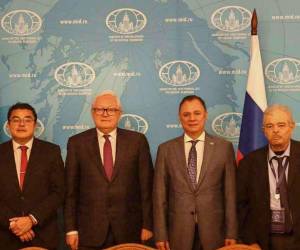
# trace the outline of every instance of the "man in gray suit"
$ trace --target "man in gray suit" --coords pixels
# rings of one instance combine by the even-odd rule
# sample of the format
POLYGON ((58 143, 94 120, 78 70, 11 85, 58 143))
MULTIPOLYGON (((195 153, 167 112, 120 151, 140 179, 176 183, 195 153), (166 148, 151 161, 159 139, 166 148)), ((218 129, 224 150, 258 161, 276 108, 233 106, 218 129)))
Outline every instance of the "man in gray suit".
POLYGON ((207 112, 205 103, 201 98, 195 95, 184 97, 179 106, 179 118, 185 134, 159 145, 155 168, 154 189, 153 195, 154 203, 154 229, 156 245, 159 250, 200 250, 214 250, 225 245, 235 244, 237 236, 236 201, 236 185, 235 181, 236 167, 233 147, 231 143, 208 134, 203 130, 207 119, 207 112))

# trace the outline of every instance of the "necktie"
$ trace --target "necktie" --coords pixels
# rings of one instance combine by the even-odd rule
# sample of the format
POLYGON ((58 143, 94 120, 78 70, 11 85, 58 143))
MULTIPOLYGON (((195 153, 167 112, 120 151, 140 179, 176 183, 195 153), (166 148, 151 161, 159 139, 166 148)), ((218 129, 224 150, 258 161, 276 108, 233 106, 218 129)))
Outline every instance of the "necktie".
MULTIPOLYGON (((287 233, 291 232, 292 229, 291 216, 289 208, 288 197, 287 180, 286 182, 285 169, 286 169, 283 165, 283 159, 286 157, 275 157, 275 158, 278 162, 278 180, 282 174, 283 176, 282 180, 279 184, 279 188, 280 198, 281 207, 285 209, 285 229, 287 233)), ((285 160, 288 161, 288 158, 285 160)))
POLYGON ((113 169, 113 163, 112 150, 111 143, 109 139, 109 136, 111 135, 104 135, 105 141, 103 151, 103 160, 105 172, 108 179, 111 180, 113 169))
POLYGON ((20 187, 22 190, 23 186, 24 180, 26 172, 27 166, 27 151, 28 147, 26 146, 21 146, 19 147, 21 150, 21 159, 20 176, 20 187))
POLYGON ((188 159, 188 173, 191 181, 194 187, 196 187, 197 181, 197 156, 196 145, 199 140, 194 140, 190 141, 192 144, 191 148, 189 152, 188 159))

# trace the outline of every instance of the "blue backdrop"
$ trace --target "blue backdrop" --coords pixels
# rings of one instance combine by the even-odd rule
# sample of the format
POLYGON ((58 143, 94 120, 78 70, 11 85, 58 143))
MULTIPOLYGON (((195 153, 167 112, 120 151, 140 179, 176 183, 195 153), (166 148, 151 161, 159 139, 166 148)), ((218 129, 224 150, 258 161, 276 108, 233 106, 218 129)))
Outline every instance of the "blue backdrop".
POLYGON ((181 133, 177 115, 178 104, 184 95, 197 94, 204 98, 207 104, 209 115, 206 131, 232 141, 236 148, 239 136, 249 61, 250 23, 252 10, 256 8, 259 20, 259 33, 268 103, 282 103, 290 106, 294 112, 297 125, 294 137, 300 139, 300 112, 298 112, 300 97, 300 2, 296 0, 225 0, 221 1, 201 0, 71 0, 0 0, 0 122, 1 128, 0 141, 9 140, 9 135, 6 129, 6 114, 9 106, 19 101, 31 103, 38 111, 39 125, 36 131, 36 136, 60 144, 65 157, 67 137, 85 130, 93 126, 90 114, 91 101, 101 90, 112 89, 119 95, 123 104, 124 114, 120 123, 122 127, 139 131, 145 133, 149 140, 152 154, 154 159, 158 144, 181 133))
POLYGON ((120 126, 146 133, 150 143, 154 159, 158 144, 181 133, 177 115, 178 104, 182 97, 189 94, 197 94, 204 98, 208 106, 209 118, 206 128, 208 132, 223 137, 237 145, 239 135, 249 60, 250 24, 252 10, 256 7, 259 20, 259 33, 267 94, 269 104, 279 102, 289 105, 294 112, 297 125, 294 138, 300 138, 299 124, 300 114, 297 110, 300 97, 300 52, 298 48, 300 43, 300 3, 295 0, 251 0, 228 1, 194 0, 91 0, 87 1, 71 0, 52 0, 25 1, 0 0, 0 27, 0 122, 3 128, 0 141, 8 140, 9 136, 6 130, 5 120, 8 107, 18 101, 30 102, 38 110, 39 124, 36 135, 44 139, 60 144, 64 155, 68 137, 94 126, 90 117, 91 100, 104 89, 113 89, 120 97, 125 111, 120 126))

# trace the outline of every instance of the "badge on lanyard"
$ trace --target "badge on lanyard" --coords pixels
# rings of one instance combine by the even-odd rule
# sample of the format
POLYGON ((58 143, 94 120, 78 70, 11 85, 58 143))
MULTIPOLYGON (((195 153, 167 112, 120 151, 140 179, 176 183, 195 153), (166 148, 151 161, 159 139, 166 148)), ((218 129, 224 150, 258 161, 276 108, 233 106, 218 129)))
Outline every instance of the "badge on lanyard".
POLYGON ((285 209, 283 208, 281 209, 275 210, 271 210, 271 229, 272 233, 285 233, 285 209))
MULTIPOLYGON (((285 177, 285 172, 288 165, 288 160, 287 158, 283 167, 284 168, 280 176, 275 174, 277 173, 276 172, 272 162, 273 158, 269 161, 269 162, 273 176, 274 176, 276 184, 276 187, 274 197, 276 200, 280 200, 280 185, 285 177)), ((285 155, 284 157, 286 157, 285 155)))

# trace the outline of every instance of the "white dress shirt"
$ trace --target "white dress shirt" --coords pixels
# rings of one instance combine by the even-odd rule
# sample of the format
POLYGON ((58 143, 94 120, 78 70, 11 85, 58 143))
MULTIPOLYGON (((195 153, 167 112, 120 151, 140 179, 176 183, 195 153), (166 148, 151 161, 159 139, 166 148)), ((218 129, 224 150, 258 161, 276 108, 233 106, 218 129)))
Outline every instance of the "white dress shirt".
POLYGON ((191 140, 199 140, 196 145, 197 157, 197 172, 196 181, 198 182, 201 170, 201 168, 203 160, 204 147, 205 135, 205 131, 203 131, 199 137, 195 139, 193 139, 186 134, 184 134, 184 143, 185 153, 186 163, 188 167, 188 158, 190 150, 192 146, 191 140))

